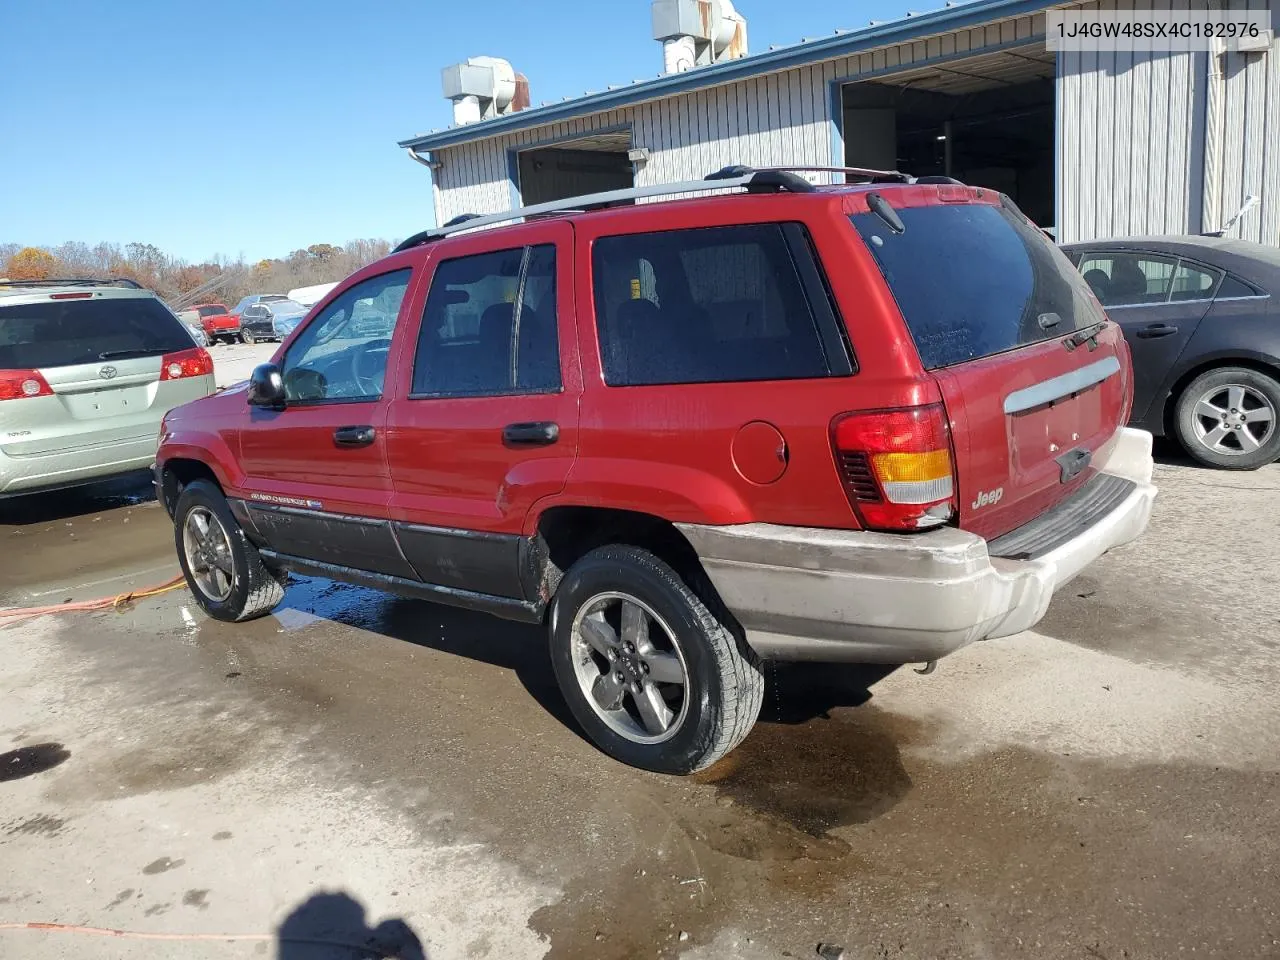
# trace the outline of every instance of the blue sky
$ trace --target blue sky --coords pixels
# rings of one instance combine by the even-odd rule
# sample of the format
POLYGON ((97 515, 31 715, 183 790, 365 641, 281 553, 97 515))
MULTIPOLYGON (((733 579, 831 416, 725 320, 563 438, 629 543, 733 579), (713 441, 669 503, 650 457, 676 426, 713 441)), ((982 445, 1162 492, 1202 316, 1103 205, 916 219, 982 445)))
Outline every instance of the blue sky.
MULTIPOLYGON (((603 0, 589 18, 570 0, 460 2, 381 0, 357 4, 332 0, 224 0, 205 4, 175 0, 43 0, 25 3, 0 1, 0 240, 49 246, 68 240, 153 243, 172 254, 195 262, 218 254, 255 260, 318 242, 341 243, 357 237, 404 237, 432 222, 428 173, 395 146, 396 140, 450 123, 450 105, 440 95, 440 68, 471 55, 501 55, 529 77, 534 104, 658 74, 662 48, 650 38, 649 0, 603 0)), ((753 51, 905 14, 908 0, 738 0, 753 51)))

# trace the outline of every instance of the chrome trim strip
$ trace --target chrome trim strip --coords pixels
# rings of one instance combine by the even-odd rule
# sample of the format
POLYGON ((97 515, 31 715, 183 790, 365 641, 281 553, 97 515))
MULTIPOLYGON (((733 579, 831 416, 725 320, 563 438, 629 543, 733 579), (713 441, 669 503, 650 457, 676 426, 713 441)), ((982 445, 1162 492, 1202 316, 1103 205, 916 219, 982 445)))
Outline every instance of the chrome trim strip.
POLYGON ((1005 398, 1003 409, 1006 414, 1019 413, 1060 399, 1102 382, 1121 370, 1120 361, 1114 356, 1110 356, 1070 372, 1013 392, 1005 398))

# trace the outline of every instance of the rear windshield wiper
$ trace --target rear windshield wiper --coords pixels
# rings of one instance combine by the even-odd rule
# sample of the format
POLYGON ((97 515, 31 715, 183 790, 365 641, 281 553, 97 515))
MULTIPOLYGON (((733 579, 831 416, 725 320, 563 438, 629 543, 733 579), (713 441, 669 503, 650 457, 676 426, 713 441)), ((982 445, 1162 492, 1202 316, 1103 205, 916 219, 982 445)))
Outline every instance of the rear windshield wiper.
POLYGON ((162 349, 131 349, 129 350, 121 350, 105 351, 98 354, 98 360, 126 359, 139 358, 154 356, 161 356, 166 352, 162 349))
POLYGON ((1073 351, 1080 346, 1088 343, 1091 350, 1097 348, 1097 337, 1105 325, 1107 321, 1101 321, 1076 331, 1064 339, 1063 344, 1068 351, 1073 351))

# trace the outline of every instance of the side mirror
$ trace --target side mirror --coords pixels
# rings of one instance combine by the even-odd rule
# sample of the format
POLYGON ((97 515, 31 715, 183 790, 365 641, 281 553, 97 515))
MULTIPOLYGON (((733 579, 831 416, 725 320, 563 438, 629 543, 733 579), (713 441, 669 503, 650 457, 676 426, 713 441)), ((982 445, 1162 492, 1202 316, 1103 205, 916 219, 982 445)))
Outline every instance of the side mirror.
POLYGON ((272 363, 264 363, 254 369, 248 382, 247 401, 249 405, 279 410, 286 406, 286 397, 282 373, 279 367, 272 363))

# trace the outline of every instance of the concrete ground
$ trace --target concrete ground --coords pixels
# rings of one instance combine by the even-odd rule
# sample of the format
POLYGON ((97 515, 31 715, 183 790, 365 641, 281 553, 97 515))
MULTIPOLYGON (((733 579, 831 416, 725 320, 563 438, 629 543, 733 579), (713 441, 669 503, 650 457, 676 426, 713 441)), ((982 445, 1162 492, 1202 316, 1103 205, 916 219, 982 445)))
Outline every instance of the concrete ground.
POLYGON ((247 379, 256 365, 268 361, 279 347, 278 343, 267 342, 249 345, 236 343, 232 344, 219 343, 207 347, 215 362, 215 380, 218 387, 222 388, 247 379))
MULTIPOLYGON (((818 943, 843 945, 849 958, 1247 958, 1280 956, 1280 630, 1280 556, 1275 547, 1280 466, 1249 474, 1211 473, 1171 458, 1157 468, 1162 495, 1148 536, 1107 556, 1060 596, 1036 632, 973 646, 942 662, 935 674, 830 668, 773 670, 763 718, 746 743, 714 769, 687 780, 648 775, 610 761, 581 738, 556 691, 538 630, 320 580, 296 579, 275 615, 240 626, 209 621, 181 590, 110 613, 61 615, 0 629, 0 958, 347 958, 358 954, 302 940, 372 941, 409 958, 415 937, 430 958, 814 957, 818 943), (34 920, 200 939, 148 940, 2 928, 34 920)), ((165 580, 177 571, 170 523, 143 486, 118 485, 33 500, 0 515, 0 604, 29 605, 95 597, 165 580)))

